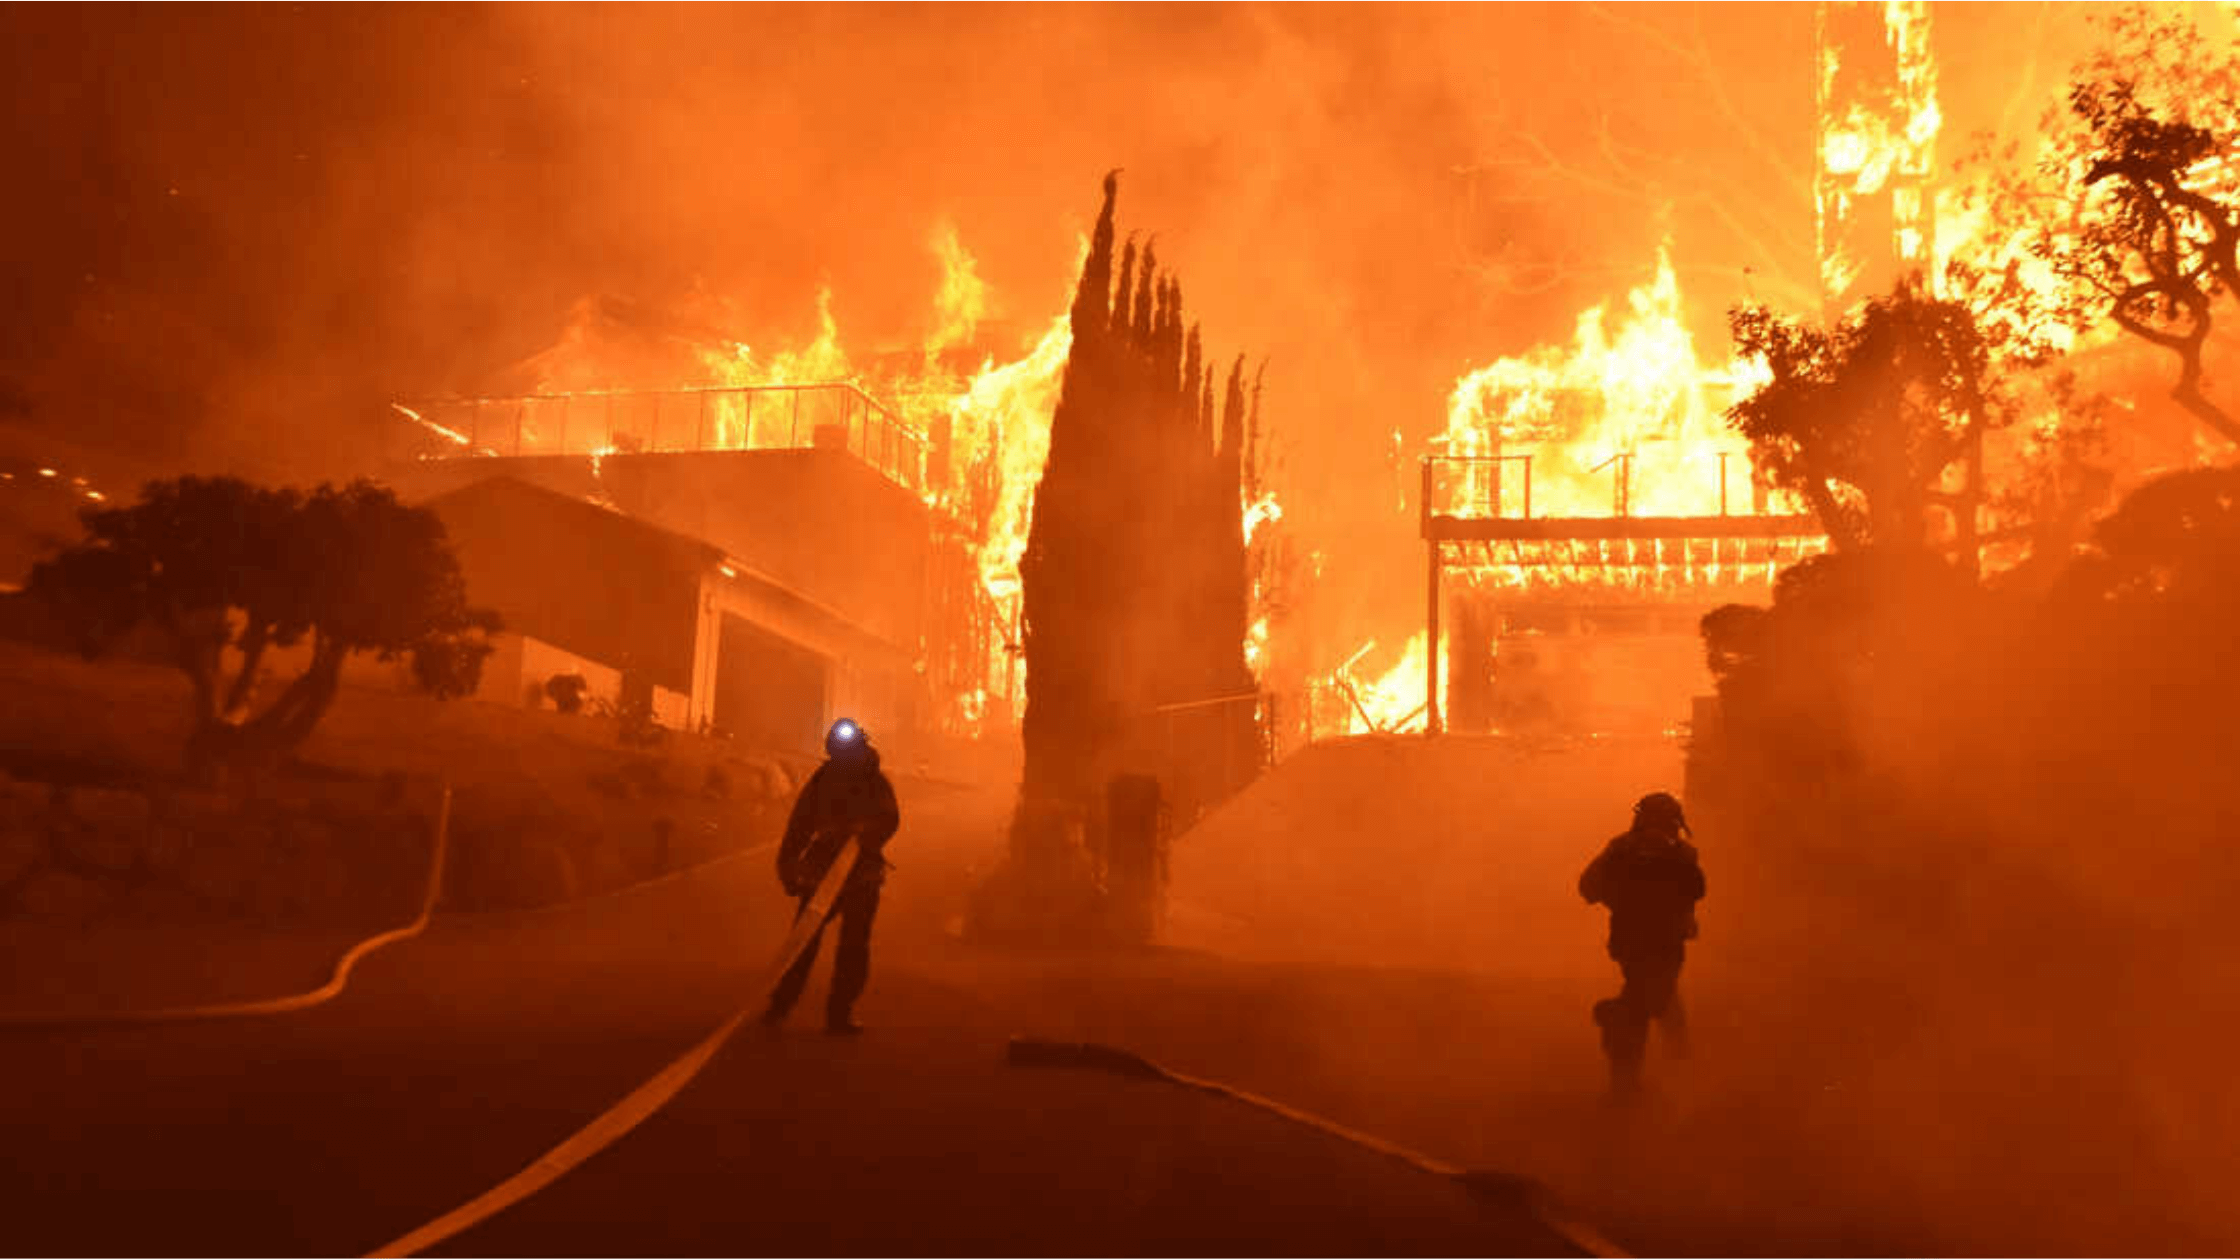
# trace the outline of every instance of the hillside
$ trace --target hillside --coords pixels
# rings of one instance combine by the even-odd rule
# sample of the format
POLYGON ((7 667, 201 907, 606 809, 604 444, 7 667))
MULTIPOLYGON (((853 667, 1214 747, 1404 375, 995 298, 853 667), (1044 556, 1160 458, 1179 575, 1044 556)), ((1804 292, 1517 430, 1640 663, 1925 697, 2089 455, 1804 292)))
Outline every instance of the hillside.
MULTIPOLYGON (((540 904, 612 888, 774 837, 791 794, 811 765, 808 760, 677 734, 653 751, 623 747, 611 720, 347 687, 297 759, 250 788, 259 808, 289 817, 375 794, 383 780, 403 779, 424 811, 444 782, 454 788, 453 873, 447 900, 456 908, 540 904)), ((177 671, 124 659, 93 662, 20 644, 0 643, 0 771, 30 782, 125 787, 173 796, 189 719, 186 682, 177 671)))

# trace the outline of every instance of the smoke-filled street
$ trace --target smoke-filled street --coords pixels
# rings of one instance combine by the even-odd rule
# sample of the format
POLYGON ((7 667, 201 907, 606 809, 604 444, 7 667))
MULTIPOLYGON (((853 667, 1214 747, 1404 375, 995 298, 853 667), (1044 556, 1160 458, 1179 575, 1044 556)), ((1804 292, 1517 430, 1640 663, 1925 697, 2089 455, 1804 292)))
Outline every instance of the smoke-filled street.
POLYGON ((2240 580, 2240 21, 2227 5, 1820 0, 1813 4, 16 6, 0 23, 0 913, 0 1179, 23 1254, 1566 1255, 2200 1254, 2231 1251, 2239 975, 2229 943, 2240 681, 2228 642, 2240 580))
MULTIPOLYGON (((887 922, 887 947, 910 960, 878 980, 879 1035, 836 1050, 813 1030, 738 1032, 680 1097, 622 1141, 532 1200, 438 1247, 458 1254, 863 1253, 1014 1254, 1068 1249, 1092 1229, 1103 1247, 1163 1254, 1199 1249, 1571 1253, 1566 1239, 1511 1205, 1482 1205, 1448 1182, 1252 1109, 1167 1086, 1105 1076, 1006 1067, 1005 1041, 1016 1034, 1070 1035, 1079 1010, 1114 1010, 1122 999, 1047 1007, 1031 995, 1045 972, 971 951, 946 938, 941 920, 955 912, 990 800, 931 789, 905 796, 917 817, 887 922)), ((519 1172, 692 1046, 748 999, 781 934, 786 906, 763 891, 766 861, 725 861, 610 900, 534 914, 454 919, 368 963, 341 1000, 290 1020, 8 1033, 5 1071, 42 1087, 16 1100, 6 1151, 20 1190, 15 1236, 21 1249, 67 1254, 356 1254, 403 1237, 519 1172)), ((1061 966, 1070 987, 1099 983, 1102 966, 1061 966)))

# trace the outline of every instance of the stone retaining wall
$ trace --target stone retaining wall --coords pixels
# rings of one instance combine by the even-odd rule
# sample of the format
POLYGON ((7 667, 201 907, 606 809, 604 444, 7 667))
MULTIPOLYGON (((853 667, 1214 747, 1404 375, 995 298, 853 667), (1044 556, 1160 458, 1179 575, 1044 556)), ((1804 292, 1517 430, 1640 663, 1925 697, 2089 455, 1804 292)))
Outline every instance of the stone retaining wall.
POLYGON ((336 924, 385 921, 409 915, 423 891, 433 830, 425 807, 390 785, 350 785, 357 790, 280 793, 252 798, 160 787, 98 787, 51 784, 0 775, 0 916, 84 921, 113 916, 145 921, 223 916, 273 922, 336 924))

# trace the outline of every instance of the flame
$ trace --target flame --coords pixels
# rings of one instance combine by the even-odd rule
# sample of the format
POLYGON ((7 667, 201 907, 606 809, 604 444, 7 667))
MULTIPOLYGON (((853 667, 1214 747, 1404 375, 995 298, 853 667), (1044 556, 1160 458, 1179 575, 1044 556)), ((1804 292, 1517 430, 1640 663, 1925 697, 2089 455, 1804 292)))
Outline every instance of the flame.
POLYGON ((852 380, 853 372, 847 352, 841 345, 839 327, 832 310, 832 292, 828 286, 820 286, 816 298, 818 333, 814 340, 800 350, 783 350, 759 360, 749 346, 739 342, 703 355, 714 383, 724 385, 804 384, 852 380))
POLYGON ((1822 292, 1832 302, 1851 296, 1863 281, 1876 288, 1886 287, 1883 271, 1923 270, 1935 255, 1935 199, 1929 187, 1942 120, 1927 0, 1884 0, 1879 35, 1891 65, 1852 65, 1845 62, 1845 50, 1855 51, 1862 25, 1844 21, 1868 7, 1856 4, 1822 4, 1818 14, 1818 168, 1815 183, 1816 223, 1822 292), (1890 237, 1860 240, 1863 206, 1886 195, 1890 237))
MULTIPOLYGON (((2083 327, 2064 315, 2099 310, 2098 296, 2079 283, 2062 280, 2045 247, 2057 253, 2073 247, 2084 219, 2111 214, 2112 184, 2086 185, 2084 126, 2058 92, 2050 92, 2034 143, 2018 146, 2011 171, 2025 180, 2021 198, 1999 198, 1980 172, 1974 182, 1953 182, 1937 189, 1934 276, 1944 281, 1960 263, 1998 290, 1999 301, 1977 303, 1979 317, 2014 334, 2020 344, 2060 354, 2098 349, 2123 340, 2124 334, 2111 321, 2097 320, 2083 327)), ((2184 94, 2175 83, 2160 83, 2149 70, 2133 85, 2159 114, 2200 119, 2204 107, 2215 115, 2219 107, 2184 94)), ((2223 153, 2210 153, 2186 173, 2188 185, 2226 203, 2240 193, 2240 173, 2223 153)), ((2189 6, 2168 10, 2199 22, 2218 11, 2212 6, 2189 6)))
POLYGON ((1284 514, 1280 503, 1272 491, 1264 491, 1259 497, 1244 505, 1243 526, 1245 543, 1250 546, 1263 526, 1269 525, 1281 520, 1284 514))
POLYGON ((963 245, 954 223, 943 221, 934 232, 931 246, 942 267, 942 281, 936 296, 935 321, 924 346, 929 367, 943 351, 971 344, 988 307, 988 289, 978 274, 976 261, 963 245))
POLYGON ((959 464, 992 469, 996 490, 984 537, 977 554, 983 588, 995 599, 1008 599, 1019 590, 1018 565, 1026 549, 1035 493, 1048 452, 1051 425, 1071 343, 1069 318, 1063 315, 1054 318, 1032 350, 1018 360, 998 366, 989 361, 949 403, 957 420, 959 464))
MULTIPOLYGON (((1280 552, 1285 543, 1273 528, 1284 519, 1284 510, 1274 491, 1264 490, 1244 503, 1242 525, 1249 574, 1248 605, 1251 615, 1244 652, 1247 667, 1256 679, 1267 679, 1271 636, 1271 611, 1280 552)), ((1259 716, 1266 721, 1265 710, 1259 716)))
MULTIPOLYGON (((1419 631, 1409 639, 1395 665, 1372 679, 1363 679, 1354 668, 1376 648, 1372 639, 1329 675, 1326 684, 1345 708, 1334 729, 1345 735, 1423 731, 1428 720, 1427 692, 1428 636, 1419 631)), ((1446 678, 1450 660, 1443 641, 1440 656, 1442 682, 1446 678)))
MULTIPOLYGON (((897 427, 924 453, 924 472, 880 463, 881 472, 914 489, 969 547, 989 634, 984 682, 951 697, 952 716, 971 733, 1002 698, 1017 712, 1024 693, 1023 663, 1017 657, 1019 573, 1071 343, 1069 316, 1062 309, 1015 358, 985 354, 974 371, 959 367, 959 352, 975 348, 992 306, 991 293, 954 224, 938 223, 927 241, 941 274, 923 339, 912 352, 851 355, 827 287, 816 294, 816 334, 805 343, 758 350, 746 341, 705 334, 713 319, 680 333, 676 323, 621 304, 579 301, 558 344, 528 361, 542 392, 534 397, 448 400, 462 424, 471 427, 486 404, 499 413, 497 424, 519 424, 517 450, 546 441, 587 457, 597 478, 607 456, 621 451, 791 448, 810 445, 824 427, 837 425, 855 451, 868 416, 897 427), (686 372, 691 378, 662 389, 568 389, 556 384, 618 379, 675 381, 686 372), (590 419, 569 423, 569 402, 590 419)), ((1282 514, 1272 494, 1238 507, 1248 540, 1282 514)), ((475 438, 400 403, 392 404, 400 416, 476 453, 475 438)), ((1260 616, 1245 651, 1256 660, 1266 649, 1267 617, 1260 616)), ((705 298, 701 304, 721 316, 729 305, 705 298)), ((1080 239, 1076 262, 1087 256, 1088 240, 1080 239)))
MULTIPOLYGON (((1446 516, 1519 518, 1716 517, 1761 511, 1746 442, 1723 420, 1726 406, 1769 379, 1764 364, 1749 360, 1706 361, 1688 330, 1682 296, 1667 247, 1659 248, 1653 277, 1627 294, 1622 309, 1597 304, 1578 316, 1571 341, 1486 364, 1459 377, 1449 398, 1446 431, 1434 440, 1433 513, 1446 516)), ((1443 581, 1456 586, 1561 596, 1589 590, 1659 599, 1758 598, 1778 567, 1825 548, 1823 538, 1756 540, 1667 538, 1442 544, 1443 581)), ((1353 671, 1375 647, 1373 640, 1320 680, 1309 721, 1316 735, 1424 729, 1427 718, 1428 636, 1417 633, 1391 668, 1367 681, 1353 671)), ((1768 494, 1762 510, 1793 513, 1788 495, 1768 494)), ((1448 640, 1439 643, 1442 681, 1452 676, 1448 640)))
POLYGON ((1530 516, 1702 516, 1747 512, 1750 507, 1748 446, 1723 423, 1727 403, 1765 379, 1762 365, 1738 360, 1717 368, 1704 364, 1687 329, 1668 246, 1659 249, 1654 279, 1628 294, 1626 310, 1614 325, 1606 305, 1594 306, 1578 318, 1572 343, 1497 361, 1460 377, 1450 397, 1443 449, 1448 456, 1508 457, 1507 464, 1475 463, 1452 466, 1439 511, 1456 515, 1524 516, 1524 463, 1529 460, 1530 516), (1722 456, 1726 468, 1727 497, 1721 498, 1722 456))
MULTIPOLYGON (((816 300, 818 334, 807 346, 759 356, 746 343, 736 342, 701 349, 700 358, 711 383, 721 386, 748 386, 757 387, 852 382, 855 373, 841 341, 829 287, 820 287, 816 300)), ((802 444, 794 413, 778 406, 757 405, 754 399, 720 395, 712 401, 710 445, 719 448, 761 449, 802 444)))

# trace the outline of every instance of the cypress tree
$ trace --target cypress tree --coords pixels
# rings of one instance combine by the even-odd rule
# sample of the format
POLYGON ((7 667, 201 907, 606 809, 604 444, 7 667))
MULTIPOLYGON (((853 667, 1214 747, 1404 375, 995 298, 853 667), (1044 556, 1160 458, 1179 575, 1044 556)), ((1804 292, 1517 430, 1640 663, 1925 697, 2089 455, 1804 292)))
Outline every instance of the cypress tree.
POLYGON ((1123 250, 1117 284, 1114 293, 1114 306, 1109 324, 1117 340, 1125 340, 1129 331, 1133 281, 1137 260, 1135 234, 1130 232, 1123 250))
POLYGON ((1155 288, 1157 272, 1156 236, 1148 238, 1142 252, 1134 307, 1133 342, 1138 350, 1147 350, 1151 344, 1154 324, 1155 288))
POLYGON ((1248 406, 1240 357, 1229 374, 1221 413, 1200 327, 1186 324, 1181 284, 1159 270, 1154 236, 1138 247, 1131 233, 1114 267, 1116 179, 1110 174, 1071 310, 1073 337, 1021 569, 1027 687, 1021 807, 1012 831, 1012 868, 1025 904, 1062 904, 1070 894, 1046 885, 1067 880, 1063 818, 1093 819, 1108 779, 1118 772, 1156 772, 1187 809, 1212 802, 1257 766, 1255 719, 1250 705, 1218 705, 1162 714, 1161 706, 1247 693, 1254 687, 1244 654, 1250 596, 1241 517, 1247 451, 1256 434, 1258 385, 1248 406), (1206 769, 1218 763, 1235 771, 1222 783, 1206 769))

